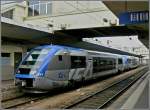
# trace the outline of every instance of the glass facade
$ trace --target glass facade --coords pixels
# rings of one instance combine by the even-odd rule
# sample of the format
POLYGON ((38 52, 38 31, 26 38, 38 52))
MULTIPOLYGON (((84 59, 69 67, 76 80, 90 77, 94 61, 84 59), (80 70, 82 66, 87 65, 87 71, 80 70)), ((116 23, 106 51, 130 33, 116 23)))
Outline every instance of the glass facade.
POLYGON ((45 15, 51 15, 52 13, 52 2, 50 1, 29 1, 28 4, 28 16, 32 16, 45 15))

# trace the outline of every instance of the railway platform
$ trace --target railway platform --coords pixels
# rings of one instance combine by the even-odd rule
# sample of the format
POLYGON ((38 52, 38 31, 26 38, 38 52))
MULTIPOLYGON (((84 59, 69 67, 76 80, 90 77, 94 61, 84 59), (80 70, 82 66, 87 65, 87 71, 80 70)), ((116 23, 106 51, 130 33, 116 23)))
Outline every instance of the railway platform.
POLYGON ((148 73, 147 77, 146 77, 140 80, 142 80, 142 81, 134 91, 131 95, 126 101, 121 108, 124 109, 145 109, 149 108, 149 85, 150 71, 148 71, 147 75, 148 73))
POLYGON ((8 80, 2 80, 1 83, 2 86, 1 87, 2 90, 11 89, 9 88, 14 88, 15 87, 14 80, 15 79, 12 79, 8 80))
POLYGON ((17 97, 21 96, 23 93, 19 91, 21 90, 16 86, 15 87, 14 79, 10 79, 12 80, 2 80, 1 83, 1 87, 2 101, 11 99, 17 97))

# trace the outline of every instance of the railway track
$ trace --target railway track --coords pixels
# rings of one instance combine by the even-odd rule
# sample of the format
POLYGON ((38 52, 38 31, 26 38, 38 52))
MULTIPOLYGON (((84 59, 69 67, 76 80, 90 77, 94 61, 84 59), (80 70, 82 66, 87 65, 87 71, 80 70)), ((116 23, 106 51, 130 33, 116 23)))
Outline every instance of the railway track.
POLYGON ((18 106, 23 105, 28 103, 32 103, 34 101, 40 100, 47 97, 47 95, 39 96, 41 97, 37 96, 31 96, 21 95, 23 96, 18 97, 8 100, 2 101, 1 104, 2 108, 7 109, 12 108, 16 108, 18 106))
POLYGON ((98 91, 81 99, 75 101, 75 102, 68 105, 62 108, 69 109, 81 108, 86 109, 102 109, 104 108, 112 101, 124 91, 128 88, 136 81, 148 71, 148 68, 143 69, 136 74, 133 75, 127 78, 116 83, 111 85, 108 87, 107 87, 100 91, 98 91))
POLYGON ((14 89, 9 89, 5 91, 1 91, 2 97, 1 101, 5 101, 13 99, 19 97, 23 96, 25 94, 18 88, 12 88, 14 89))
POLYGON ((23 94, 20 96, 4 100, 1 101, 1 107, 4 109, 8 109, 12 108, 10 109, 15 108, 13 109, 20 107, 21 106, 22 107, 26 105, 27 104, 33 103, 34 101, 38 101, 44 99, 48 97, 52 97, 50 96, 55 95, 61 92, 59 91, 53 91, 43 94, 38 95, 40 94, 23 94))

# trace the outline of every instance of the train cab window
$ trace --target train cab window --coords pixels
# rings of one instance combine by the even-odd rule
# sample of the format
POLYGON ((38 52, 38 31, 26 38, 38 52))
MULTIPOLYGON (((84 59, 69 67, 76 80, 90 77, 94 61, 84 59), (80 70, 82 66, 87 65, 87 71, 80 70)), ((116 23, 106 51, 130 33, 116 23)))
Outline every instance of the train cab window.
POLYGON ((39 55, 40 54, 33 54, 31 55, 33 59, 37 59, 39 55))
POLYGON ((59 61, 62 61, 62 55, 59 55, 58 58, 59 61))

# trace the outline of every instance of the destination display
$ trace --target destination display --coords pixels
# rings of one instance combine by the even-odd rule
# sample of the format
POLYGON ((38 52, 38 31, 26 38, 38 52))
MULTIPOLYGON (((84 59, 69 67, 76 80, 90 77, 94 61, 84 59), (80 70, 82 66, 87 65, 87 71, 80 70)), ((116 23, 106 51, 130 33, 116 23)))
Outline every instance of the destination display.
POLYGON ((134 24, 145 23, 149 22, 149 11, 135 11, 137 12, 133 11, 135 12, 125 12, 120 14, 119 17, 119 24, 134 24))

